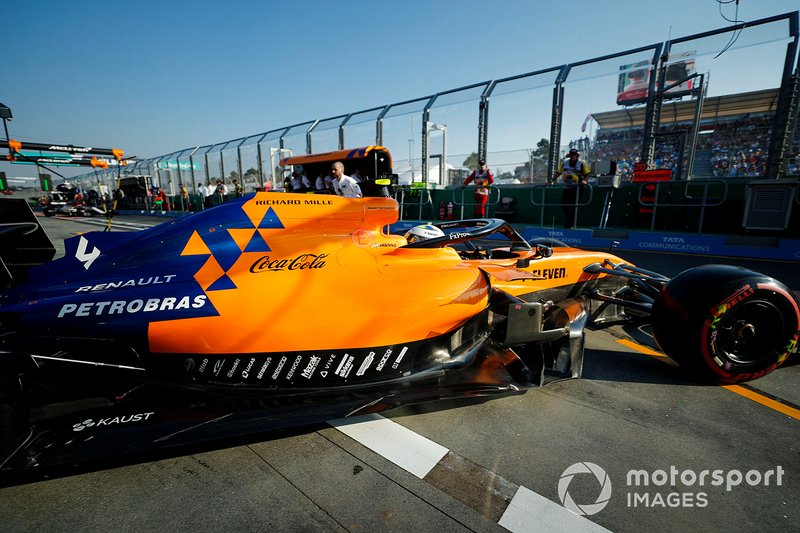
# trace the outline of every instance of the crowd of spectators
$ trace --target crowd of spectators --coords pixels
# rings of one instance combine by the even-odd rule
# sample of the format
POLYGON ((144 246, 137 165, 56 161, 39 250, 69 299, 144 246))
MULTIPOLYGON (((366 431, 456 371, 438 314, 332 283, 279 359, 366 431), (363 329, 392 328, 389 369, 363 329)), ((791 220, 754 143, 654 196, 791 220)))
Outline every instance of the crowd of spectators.
MULTIPOLYGON (((724 178, 764 176, 766 170, 767 152, 774 115, 766 113, 732 119, 703 123, 697 145, 694 175, 724 178)), ((643 128, 599 129, 589 152, 591 159, 616 159, 618 172, 623 180, 632 178, 634 166, 640 159, 643 136, 643 128)), ((672 169, 677 178, 677 170, 683 168, 683 178, 687 173, 688 144, 680 153, 681 136, 687 143, 691 142, 691 125, 687 123, 661 127, 656 142, 654 164, 657 169, 672 169)), ((800 167, 800 158, 795 151, 787 165, 787 174, 797 174, 800 167)))
POLYGON ((769 115, 760 115, 729 121, 722 121, 715 123, 713 134, 703 135, 698 144, 698 150, 709 150, 711 154, 710 161, 713 177, 756 177, 763 176, 766 170, 767 150, 769 142, 773 117, 769 115))

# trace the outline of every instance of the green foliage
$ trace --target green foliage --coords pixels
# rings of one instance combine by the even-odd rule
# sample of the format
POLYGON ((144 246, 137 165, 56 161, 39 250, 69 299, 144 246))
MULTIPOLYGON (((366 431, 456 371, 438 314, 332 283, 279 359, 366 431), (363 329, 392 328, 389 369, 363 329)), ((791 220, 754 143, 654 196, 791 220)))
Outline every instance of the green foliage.
POLYGON ((472 152, 464 161, 462 164, 463 166, 468 168, 471 170, 476 170, 479 168, 478 161, 478 156, 477 152, 472 152))

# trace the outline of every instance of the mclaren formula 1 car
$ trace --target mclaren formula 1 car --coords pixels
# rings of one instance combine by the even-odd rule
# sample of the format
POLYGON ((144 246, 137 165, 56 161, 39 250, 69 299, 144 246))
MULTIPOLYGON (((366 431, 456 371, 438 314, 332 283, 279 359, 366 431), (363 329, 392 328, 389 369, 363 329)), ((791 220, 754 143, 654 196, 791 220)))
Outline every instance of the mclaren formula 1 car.
MULTIPOLYGON (((45 216, 77 216, 79 217, 106 216, 106 213, 95 205, 86 204, 82 197, 78 195, 78 189, 74 185, 63 183, 57 186, 55 191, 50 194, 48 199, 42 206, 42 211, 45 216)), ((89 195, 89 199, 93 204, 100 203, 96 191, 90 191, 89 195)))
POLYGON ((65 256, 54 261, 54 248, 26 205, 6 204, 0 232, 5 287, 0 299, 0 471, 22 471, 143 450, 168 447, 375 412, 414 402, 517 391, 581 375, 585 324, 629 317, 652 320, 656 340, 667 353, 698 378, 730 383, 757 378, 776 368, 796 347, 800 314, 793 296, 781 282, 753 271, 723 266, 699 267, 669 279, 626 263, 613 255, 526 241, 503 220, 481 219, 438 223, 432 238, 420 239, 391 234, 386 228, 398 219, 398 202, 387 196, 350 199, 325 195, 259 193, 137 233, 88 233, 65 240, 65 256))

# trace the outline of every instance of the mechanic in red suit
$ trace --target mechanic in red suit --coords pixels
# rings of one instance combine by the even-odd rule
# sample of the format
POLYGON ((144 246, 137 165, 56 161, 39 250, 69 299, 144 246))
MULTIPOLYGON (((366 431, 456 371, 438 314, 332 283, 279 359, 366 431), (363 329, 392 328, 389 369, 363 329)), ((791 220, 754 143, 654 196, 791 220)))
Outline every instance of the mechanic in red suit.
POLYGON ((486 207, 489 197, 489 188, 494 182, 494 177, 490 170, 487 168, 485 160, 481 159, 479 162, 479 169, 472 172, 464 182, 465 187, 474 181, 475 185, 474 199, 476 203, 474 211, 475 218, 485 218, 486 214, 486 207))

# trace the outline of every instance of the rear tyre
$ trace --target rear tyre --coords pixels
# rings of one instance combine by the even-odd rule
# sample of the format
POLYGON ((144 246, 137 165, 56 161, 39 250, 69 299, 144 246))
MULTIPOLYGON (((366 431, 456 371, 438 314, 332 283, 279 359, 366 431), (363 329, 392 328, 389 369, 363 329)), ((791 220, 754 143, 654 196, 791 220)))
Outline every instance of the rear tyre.
POLYGON ((797 303, 785 285, 771 277, 742 268, 724 265, 709 265, 685 271, 671 280, 653 304, 653 328, 655 339, 668 356, 700 377, 719 383, 731 384, 760 378, 778 367, 797 347, 800 316, 797 303))

